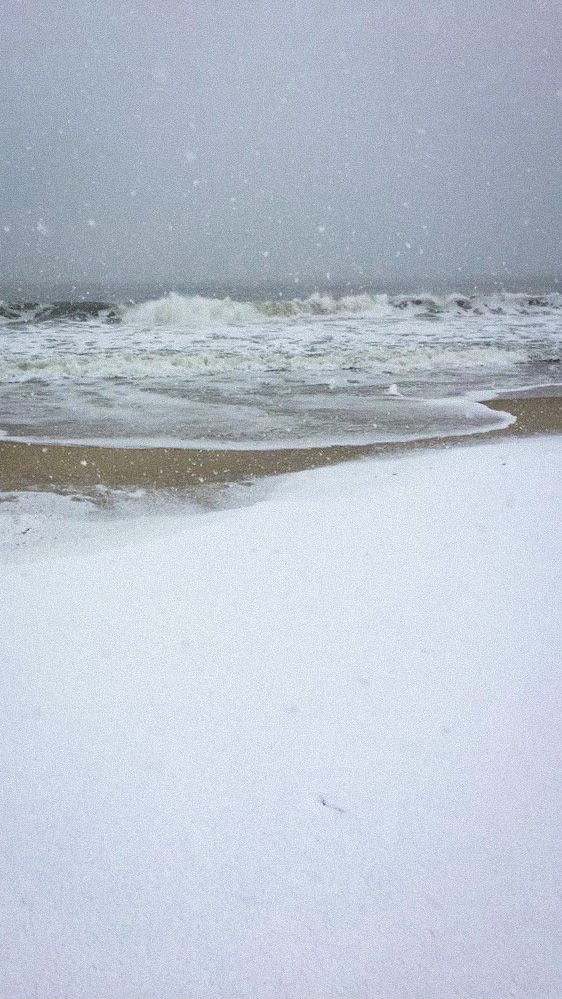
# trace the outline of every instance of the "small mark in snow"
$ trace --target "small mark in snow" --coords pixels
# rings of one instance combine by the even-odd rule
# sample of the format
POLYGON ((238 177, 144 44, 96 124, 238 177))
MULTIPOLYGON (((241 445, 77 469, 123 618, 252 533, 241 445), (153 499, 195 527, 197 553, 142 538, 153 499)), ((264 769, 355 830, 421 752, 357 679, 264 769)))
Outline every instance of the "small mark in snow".
POLYGON ((345 809, 338 805, 333 803, 328 802, 324 796, 320 795, 319 794, 318 799, 319 803, 325 807, 326 807, 341 814, 345 814, 345 809))

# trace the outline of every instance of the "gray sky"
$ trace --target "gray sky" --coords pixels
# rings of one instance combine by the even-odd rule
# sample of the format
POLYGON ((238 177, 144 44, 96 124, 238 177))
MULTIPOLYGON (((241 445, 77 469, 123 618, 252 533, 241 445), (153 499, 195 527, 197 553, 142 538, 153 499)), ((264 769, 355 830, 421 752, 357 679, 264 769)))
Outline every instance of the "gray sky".
POLYGON ((457 285, 474 274, 505 278, 560 273, 561 211, 562 16, 559 4, 538 0, 472 0, 468 2, 324 0, 214 0, 159 4, 142 0, 4 0, 0 25, 1 137, 0 286, 76 283, 80 288, 158 283, 170 288, 205 283, 300 282, 301 286, 351 280, 353 284, 428 286, 441 276, 457 285))

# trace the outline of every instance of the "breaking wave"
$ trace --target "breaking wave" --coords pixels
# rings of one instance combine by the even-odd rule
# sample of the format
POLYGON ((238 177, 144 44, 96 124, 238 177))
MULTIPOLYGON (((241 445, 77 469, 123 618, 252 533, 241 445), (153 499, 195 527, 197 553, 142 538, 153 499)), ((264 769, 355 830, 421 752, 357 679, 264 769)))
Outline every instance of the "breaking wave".
POLYGON ((475 345, 418 345, 410 347, 367 346, 357 349, 306 352, 301 350, 259 349, 238 349, 227 352, 206 350, 194 352, 163 350, 150 350, 140 353, 130 350, 99 350, 94 353, 47 352, 26 356, 8 356, 0 359, 0 382, 9 382, 109 379, 157 380, 209 374, 227 377, 234 375, 280 373, 310 375, 333 372, 361 372, 366 375, 399 377, 412 372, 464 371, 468 369, 504 369, 526 363, 530 357, 525 349, 475 345))
POLYGON ((265 319, 278 320, 302 317, 350 315, 362 313, 387 318, 410 312, 415 316, 435 317, 441 315, 544 315, 562 310, 562 295, 557 292, 542 294, 520 293, 504 293, 467 295, 454 293, 443 296, 425 295, 352 294, 338 297, 317 293, 305 298, 284 298, 250 301, 195 295, 182 295, 173 292, 160 298, 127 304, 98 301, 65 301, 50 303, 24 302, 0 302, 0 323, 32 324, 99 321, 112 324, 124 321, 142 326, 166 325, 175 327, 205 325, 224 325, 246 323, 265 319))

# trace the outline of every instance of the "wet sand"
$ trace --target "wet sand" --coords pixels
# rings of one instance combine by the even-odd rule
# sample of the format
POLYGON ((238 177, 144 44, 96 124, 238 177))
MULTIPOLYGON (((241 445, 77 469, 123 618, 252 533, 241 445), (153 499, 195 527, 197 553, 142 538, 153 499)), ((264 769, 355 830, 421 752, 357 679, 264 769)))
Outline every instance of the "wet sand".
POLYGON ((301 449, 249 450, 158 448, 115 448, 87 445, 42 444, 0 441, 0 490, 78 491, 87 492, 100 486, 109 488, 184 489, 203 484, 241 482, 255 478, 303 470, 374 455, 430 447, 444 447, 460 443, 467 445, 507 435, 562 433, 562 396, 555 395, 530 396, 523 394, 495 399, 486 403, 491 409, 511 412, 518 421, 505 429, 466 436, 422 439, 407 442, 348 446, 314 447, 301 449))

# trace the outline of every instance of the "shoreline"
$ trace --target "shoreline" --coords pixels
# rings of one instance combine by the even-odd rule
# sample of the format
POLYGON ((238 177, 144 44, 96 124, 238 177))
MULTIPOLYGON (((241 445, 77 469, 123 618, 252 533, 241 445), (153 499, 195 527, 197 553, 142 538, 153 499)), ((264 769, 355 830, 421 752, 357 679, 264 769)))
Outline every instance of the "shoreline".
POLYGON ((534 395, 514 394, 487 400, 483 404, 494 410, 509 411, 517 420, 507 427, 471 434, 426 438, 400 442, 266 450, 242 450, 195 448, 113 448, 105 446, 69 444, 49 444, 0 440, 0 492, 29 491, 89 491, 100 486, 112 489, 135 488, 180 490, 215 483, 233 483, 316 468, 377 455, 497 440, 501 436, 526 436, 562 433, 562 395, 534 395))

